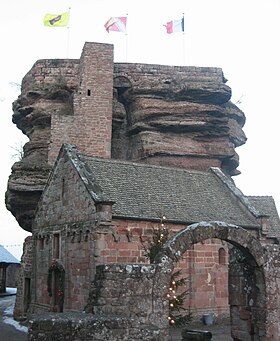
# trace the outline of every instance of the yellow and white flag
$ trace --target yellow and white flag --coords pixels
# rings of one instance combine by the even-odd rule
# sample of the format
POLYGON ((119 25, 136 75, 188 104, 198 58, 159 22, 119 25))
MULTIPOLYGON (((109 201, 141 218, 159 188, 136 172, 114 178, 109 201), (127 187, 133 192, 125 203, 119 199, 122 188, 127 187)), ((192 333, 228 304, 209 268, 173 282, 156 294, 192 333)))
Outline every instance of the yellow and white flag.
POLYGON ((61 14, 46 14, 44 17, 44 26, 51 27, 58 27, 67 26, 69 21, 69 16, 70 12, 69 11, 61 14))

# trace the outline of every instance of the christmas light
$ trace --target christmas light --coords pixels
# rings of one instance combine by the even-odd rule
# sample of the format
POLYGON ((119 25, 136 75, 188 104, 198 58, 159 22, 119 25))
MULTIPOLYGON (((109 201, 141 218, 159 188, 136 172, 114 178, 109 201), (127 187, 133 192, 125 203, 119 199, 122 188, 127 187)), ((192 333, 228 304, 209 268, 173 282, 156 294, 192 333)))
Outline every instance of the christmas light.
MULTIPOLYGON (((183 315, 179 312, 186 310, 183 305, 185 296, 187 291, 176 293, 178 288, 185 284, 185 279, 183 278, 175 279, 180 275, 180 271, 175 271, 172 275, 166 295, 166 298, 168 301, 169 312, 170 316, 168 316, 169 325, 175 326, 179 326, 184 325, 190 320, 190 314, 183 315), (175 313, 173 317, 173 312, 175 313)), ((169 237, 169 229, 164 225, 166 217, 162 216, 158 228, 153 229, 153 235, 151 240, 148 244, 148 247, 145 246, 145 256, 150 259, 150 263, 154 263, 158 254, 162 251, 164 245, 169 237)))

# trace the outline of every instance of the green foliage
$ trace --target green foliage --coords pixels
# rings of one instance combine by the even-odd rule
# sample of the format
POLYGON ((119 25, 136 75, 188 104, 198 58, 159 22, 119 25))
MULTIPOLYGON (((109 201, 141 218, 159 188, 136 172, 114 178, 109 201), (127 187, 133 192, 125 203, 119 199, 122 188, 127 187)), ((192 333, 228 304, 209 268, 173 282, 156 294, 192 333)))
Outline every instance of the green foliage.
POLYGON ((192 317, 191 313, 187 312, 187 310, 184 306, 184 302, 189 293, 187 289, 181 292, 179 288, 187 284, 188 280, 186 277, 181 277, 181 269, 173 273, 171 277, 169 291, 167 295, 169 302, 169 324, 173 326, 181 326, 185 325, 191 321, 192 317))
MULTIPOLYGON (((181 270, 177 271, 173 272, 169 285, 169 290, 167 294, 167 297, 169 301, 169 314, 168 318, 170 326, 181 326, 185 325, 193 319, 191 315, 184 306, 184 302, 186 298, 189 293, 188 290, 181 291, 179 287, 186 286, 188 279, 181 276, 181 270)), ((159 228, 153 228, 153 233, 152 238, 147 244, 143 244, 145 257, 149 259, 150 263, 154 263, 156 258, 157 254, 161 252, 165 243, 169 237, 169 231, 163 222, 165 220, 165 216, 161 220, 161 224, 159 228)))
POLYGON ((62 265, 60 264, 54 259, 51 264, 48 271, 47 285, 47 289, 50 297, 54 296, 53 295, 52 288, 52 277, 53 273, 56 273, 58 276, 58 290, 56 294, 59 298, 59 302, 63 305, 64 300, 65 282, 65 271, 62 265))
POLYGON ((167 241, 169 233, 167 228, 165 228, 164 224, 161 224, 161 227, 157 229, 153 228, 153 233, 152 240, 148 242, 148 244, 147 245, 143 245, 144 247, 144 252, 145 250, 144 256, 149 259, 150 263, 154 263, 157 255, 162 249, 165 242, 167 241))

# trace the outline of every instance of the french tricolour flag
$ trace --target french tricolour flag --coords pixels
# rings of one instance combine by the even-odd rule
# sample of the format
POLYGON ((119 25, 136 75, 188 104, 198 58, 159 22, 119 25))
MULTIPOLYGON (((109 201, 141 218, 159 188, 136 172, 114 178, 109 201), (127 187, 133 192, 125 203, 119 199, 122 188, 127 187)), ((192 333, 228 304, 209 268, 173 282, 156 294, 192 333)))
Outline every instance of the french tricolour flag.
POLYGON ((184 32, 184 16, 182 19, 178 20, 173 20, 169 22, 168 21, 166 25, 164 25, 166 28, 168 34, 179 32, 184 32))

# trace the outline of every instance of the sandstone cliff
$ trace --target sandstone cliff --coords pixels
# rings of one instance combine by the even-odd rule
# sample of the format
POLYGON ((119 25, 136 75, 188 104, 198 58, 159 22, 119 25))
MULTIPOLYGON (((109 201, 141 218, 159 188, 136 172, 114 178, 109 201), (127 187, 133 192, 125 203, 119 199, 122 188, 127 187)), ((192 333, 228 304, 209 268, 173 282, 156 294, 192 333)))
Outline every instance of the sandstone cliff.
MULTIPOLYGON (((245 143, 246 139, 242 128, 246 120, 243 112, 230 102, 231 90, 226 84, 222 70, 218 68, 181 67, 139 64, 114 64, 114 74, 113 100, 111 157, 142 162, 203 170, 213 166, 221 167, 229 176, 237 175, 239 163, 235 148, 245 143)), ((22 81, 22 92, 13 105, 13 122, 30 140, 24 147, 24 158, 19 162, 15 163, 8 181, 6 196, 6 206, 16 218, 22 228, 31 231, 36 206, 52 165, 48 158, 51 139, 52 115, 74 118, 75 114, 75 96, 79 91, 79 81, 81 74, 79 60, 38 60, 22 81)))

